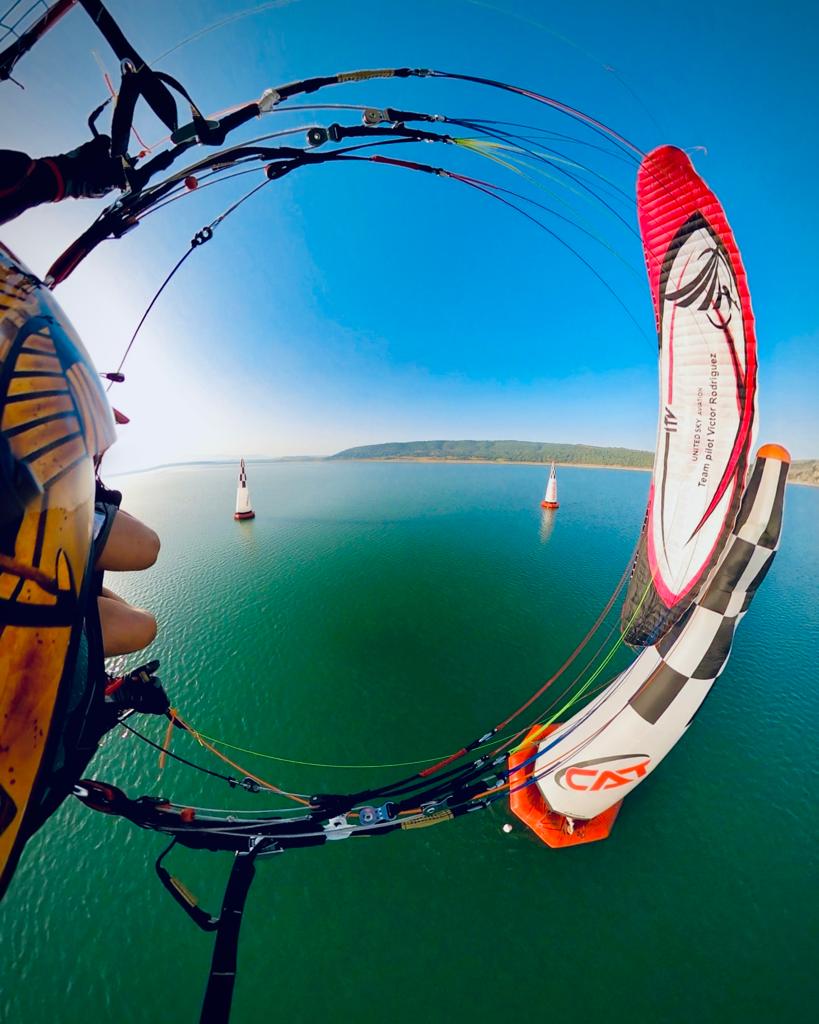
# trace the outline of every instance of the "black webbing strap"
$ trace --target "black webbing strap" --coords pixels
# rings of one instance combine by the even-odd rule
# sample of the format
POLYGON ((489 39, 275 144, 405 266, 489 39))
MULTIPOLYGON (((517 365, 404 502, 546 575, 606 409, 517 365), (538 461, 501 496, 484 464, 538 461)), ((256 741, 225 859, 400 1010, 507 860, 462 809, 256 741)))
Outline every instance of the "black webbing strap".
POLYGON ((163 860, 176 844, 175 837, 168 847, 160 854, 155 863, 155 870, 164 887, 178 904, 201 930, 210 932, 218 929, 220 918, 215 918, 199 906, 195 898, 183 884, 164 867, 163 860))
POLYGON ((100 0, 78 0, 84 9, 120 61, 129 60, 137 67, 144 63, 138 53, 128 41, 117 23, 100 0))
POLYGON ((178 116, 176 103, 169 86, 185 98, 191 106, 194 122, 205 123, 186 91, 175 79, 163 73, 153 71, 127 39, 117 23, 100 0, 80 0, 81 4, 121 63, 123 70, 121 84, 114 111, 111 130, 113 156, 126 156, 135 106, 140 97, 144 98, 154 113, 172 133, 178 126, 178 116))
POLYGON ((176 103, 170 91, 160 79, 158 75, 145 65, 139 65, 136 70, 123 70, 120 86, 111 123, 112 155, 121 157, 127 154, 136 103, 140 97, 144 98, 154 113, 171 132, 177 128, 178 122, 176 103))
POLYGON ((255 850, 236 854, 226 889, 216 932, 216 937, 209 976, 200 1017, 200 1024, 226 1024, 229 1020, 237 968, 238 943, 243 914, 249 889, 255 875, 255 850))
POLYGON ((211 123, 205 119, 185 88, 178 80, 163 72, 153 70, 128 41, 115 21, 100 0, 79 0, 122 64, 123 70, 121 84, 116 103, 111 127, 112 151, 113 156, 126 156, 135 107, 139 97, 143 98, 171 133, 176 133, 179 126, 177 106, 171 89, 185 99, 190 107, 195 138, 201 143, 214 146, 222 144, 229 130, 258 114, 258 104, 251 104, 228 121, 211 123))

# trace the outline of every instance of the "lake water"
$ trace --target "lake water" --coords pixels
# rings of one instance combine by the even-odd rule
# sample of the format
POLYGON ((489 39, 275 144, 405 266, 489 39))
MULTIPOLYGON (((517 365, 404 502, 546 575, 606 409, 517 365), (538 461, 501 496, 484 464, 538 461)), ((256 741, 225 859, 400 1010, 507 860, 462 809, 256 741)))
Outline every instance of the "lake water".
MULTIPOLYGON (((505 835, 506 804, 431 829, 286 853, 259 863, 242 936, 233 1021, 478 1022, 542 1018, 577 1021, 753 1022, 814 1020, 817 983, 819 820, 817 811, 819 703, 819 490, 789 487, 781 552, 741 627, 728 668, 688 734, 651 778, 627 798, 610 840, 571 850, 550 851, 518 824, 505 835)), ((547 470, 526 466, 320 463, 250 464, 255 521, 233 522, 236 467, 196 465, 119 478, 127 508, 156 527, 164 540, 160 560, 150 572, 108 580, 116 590, 156 611, 161 632, 152 650, 174 703, 202 732, 288 761, 233 753, 246 767, 295 792, 344 791, 402 776, 408 768, 329 768, 289 763, 385 765, 444 756, 507 715, 560 664, 592 624, 626 566, 642 520, 649 482, 648 473, 560 469, 560 511, 547 520, 539 508, 547 470)), ((196 1021, 213 941, 194 927, 161 888, 152 869, 164 838, 68 801, 28 847, 0 914, 4 948, 0 980, 8 1023, 196 1021)), ((89 774, 126 789, 211 807, 278 807, 281 799, 239 793, 171 761, 159 779, 156 751, 111 733, 89 774)), ((231 855, 175 850, 170 867, 216 912, 231 855)), ((173 749, 205 764, 208 756, 182 735, 173 749)), ((145 731, 160 740, 164 723, 146 720, 145 731)))

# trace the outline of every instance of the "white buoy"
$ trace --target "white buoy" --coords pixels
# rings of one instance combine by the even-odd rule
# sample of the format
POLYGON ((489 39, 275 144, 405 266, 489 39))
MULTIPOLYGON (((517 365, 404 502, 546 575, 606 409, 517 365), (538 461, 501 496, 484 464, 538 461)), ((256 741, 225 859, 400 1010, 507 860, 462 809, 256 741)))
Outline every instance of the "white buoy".
POLYGON ((511 833, 513 830, 513 824, 506 822, 502 827, 502 831, 507 834, 511 833))
POLYGON ((551 465, 550 473, 544 498, 541 503, 541 507, 545 509, 557 509, 559 506, 557 498, 557 488, 555 466, 554 460, 551 465))
POLYGON ((247 478, 245 464, 242 458, 240 464, 239 479, 237 491, 236 504, 234 519, 239 520, 247 520, 255 517, 255 513, 251 506, 247 484, 247 478))

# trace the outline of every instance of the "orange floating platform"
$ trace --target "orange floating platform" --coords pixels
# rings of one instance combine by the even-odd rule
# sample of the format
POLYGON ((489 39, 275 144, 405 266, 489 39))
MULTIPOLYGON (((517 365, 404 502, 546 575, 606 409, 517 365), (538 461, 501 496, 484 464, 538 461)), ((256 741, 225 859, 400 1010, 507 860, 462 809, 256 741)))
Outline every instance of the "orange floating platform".
POLYGON ((552 502, 544 500, 540 504, 542 508, 547 509, 559 509, 559 502, 552 502))
POLYGON ((555 730, 558 726, 554 724, 545 729, 539 726, 534 727, 526 737, 522 747, 508 756, 510 799, 510 808, 513 814, 526 824, 542 841, 552 848, 573 846, 605 839, 609 835, 621 806, 622 800, 593 819, 569 821, 565 816, 550 809, 536 784, 519 787, 531 778, 535 762, 525 763, 537 752, 537 741, 555 730))
POLYGON ((235 520, 247 520, 255 518, 255 511, 249 511, 247 512, 237 512, 233 515, 235 520))

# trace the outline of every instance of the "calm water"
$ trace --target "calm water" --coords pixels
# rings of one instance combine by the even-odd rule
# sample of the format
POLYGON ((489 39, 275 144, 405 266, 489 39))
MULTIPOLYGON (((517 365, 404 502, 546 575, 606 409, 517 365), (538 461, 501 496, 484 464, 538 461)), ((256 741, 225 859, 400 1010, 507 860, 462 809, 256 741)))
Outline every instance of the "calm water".
MULTIPOLYGON (((814 1020, 817 985, 817 770, 819 594, 819 490, 789 487, 782 549, 741 630, 727 671, 690 732, 649 781, 629 797, 608 842, 552 852, 520 828, 505 836, 506 805, 433 829, 288 853, 260 863, 245 920, 234 1021, 491 1022, 544 1016, 575 1021, 753 1022, 814 1020)), ((538 467, 293 463, 249 467, 257 520, 233 523, 234 467, 190 467, 121 478, 127 508, 156 526, 164 541, 159 564, 149 572, 113 582, 123 595, 154 609, 162 625, 154 650, 175 703, 202 731, 251 749, 299 761, 378 765, 445 755, 515 708, 570 652, 604 604, 627 562, 641 522, 649 480, 647 473, 561 470, 561 510, 548 522, 537 508, 547 474, 538 467)), ((161 890, 152 870, 163 839, 69 802, 30 845, 0 913, 4 950, 0 975, 7 1020, 25 1023, 196 1021, 212 945, 161 890)), ((95 761, 93 774, 136 794, 166 795, 210 807, 282 806, 268 796, 239 794, 172 763, 159 778, 155 751, 114 734, 95 761)), ((266 778, 299 792, 347 789, 396 777, 406 769, 328 769, 235 755, 266 778)), ((175 850, 172 867, 211 910, 217 910, 231 857, 175 850)), ((184 736, 174 749, 204 760, 184 736)), ((145 730, 159 739, 162 723, 148 722, 145 730)))

